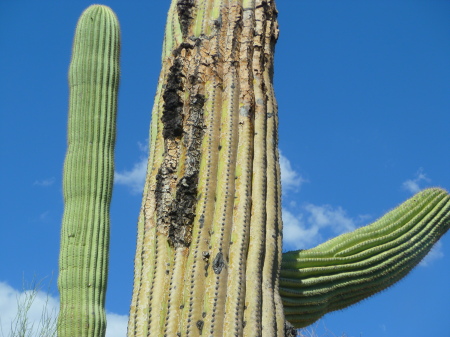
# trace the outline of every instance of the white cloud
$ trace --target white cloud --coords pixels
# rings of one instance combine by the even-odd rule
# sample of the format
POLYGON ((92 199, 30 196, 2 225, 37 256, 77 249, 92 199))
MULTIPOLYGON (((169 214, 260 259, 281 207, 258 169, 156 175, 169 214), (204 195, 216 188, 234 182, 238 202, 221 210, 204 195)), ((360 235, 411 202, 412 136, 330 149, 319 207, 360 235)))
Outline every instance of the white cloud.
POLYGON ((140 161, 134 164, 133 168, 130 170, 126 170, 122 172, 115 172, 114 179, 115 183, 123 185, 128 186, 133 194, 137 194, 142 192, 144 187, 147 165, 147 157, 141 157, 140 161))
MULTIPOLYGON (((0 327, 4 336, 9 336, 11 329, 11 325, 18 314, 18 303, 22 304, 22 307, 30 305, 26 315, 28 327, 30 328, 30 336, 38 335, 41 328, 40 322, 44 314, 53 319, 54 325, 59 309, 59 299, 46 292, 29 290, 23 291, 16 290, 5 282, 0 282, 0 327)), ((121 337, 126 336, 128 316, 111 313, 107 313, 107 326, 106 337, 121 337)))
POLYGON ((316 226, 309 226, 305 222, 303 218, 303 213, 296 216, 285 208, 284 207, 282 211, 283 221, 283 246, 287 247, 290 250, 311 248, 313 246, 320 240, 319 228, 316 226))
POLYGON ((423 260, 419 263, 419 266, 426 267, 433 263, 436 260, 440 259, 444 257, 443 247, 441 241, 438 241, 433 247, 423 260))
POLYGON ((415 175, 415 178, 413 179, 406 180, 402 185, 403 189, 404 189, 413 194, 417 193, 418 192, 423 188, 420 186, 422 182, 430 182, 431 180, 427 177, 422 168, 420 168, 415 175))
POLYGON ((144 186, 146 174, 147 167, 148 153, 148 146, 144 145, 139 142, 138 145, 140 150, 146 154, 142 155, 137 163, 136 162, 131 170, 125 170, 121 172, 115 172, 114 177, 114 182, 123 185, 128 186, 133 194, 137 194, 142 193, 144 186))
POLYGON ((290 161, 279 151, 281 175, 282 189, 283 192, 290 190, 298 191, 301 186, 306 180, 299 175, 292 167, 290 161))
MULTIPOLYGON (((4 282, 0 282, 0 316, 1 320, 0 325, 3 335, 8 336, 13 330, 15 319, 20 317, 20 312, 18 312, 18 305, 22 308, 28 307, 27 312, 22 315, 23 318, 27 318, 27 325, 31 333, 30 335, 39 335, 38 333, 42 328, 42 321, 46 314, 56 324, 56 316, 59 309, 59 304, 57 299, 42 291, 32 291, 34 290, 19 291, 13 288, 4 282)), ((22 330, 16 330, 17 333, 22 330)))
POLYGON ((287 209, 283 208, 283 239, 285 247, 290 250, 294 249, 306 249, 311 248, 323 242, 330 237, 342 234, 354 230, 356 227, 355 223, 360 222, 347 216, 346 212, 340 207, 333 207, 329 205, 325 205, 319 206, 311 204, 307 204, 300 208, 299 214, 295 215, 287 209))
POLYGON ((34 181, 33 185, 35 186, 46 187, 53 185, 53 184, 55 181, 56 180, 55 177, 51 177, 51 178, 40 180, 38 180, 34 181))
POLYGON ((107 313, 107 324, 106 337, 121 337, 126 336, 127 333, 128 317, 127 315, 120 315, 112 313, 107 313))
MULTIPOLYGON (((322 205, 320 206, 309 203, 298 208, 295 200, 289 199, 283 203, 287 206, 282 209, 283 217, 283 238, 284 246, 288 249, 307 249, 323 242, 330 237, 354 230, 356 228, 355 223, 359 222, 365 218, 361 216, 356 220, 348 217, 345 211, 340 207, 335 207, 328 205, 322 205), (294 215, 293 209, 297 210, 294 215)), ((282 187, 283 191, 290 190, 297 191, 306 180, 298 173, 293 169, 290 162, 280 151, 280 162, 282 187)))
POLYGON ((46 211, 42 213, 39 216, 39 220, 43 222, 47 222, 49 220, 50 216, 50 211, 46 211))
POLYGON ((346 215, 346 211, 339 206, 337 207, 333 207, 329 205, 325 205, 319 206, 311 204, 307 204, 304 208, 310 215, 308 219, 308 223, 312 224, 320 228, 324 228, 328 227, 337 235, 354 230, 356 228, 355 225, 354 220, 350 218, 346 215))

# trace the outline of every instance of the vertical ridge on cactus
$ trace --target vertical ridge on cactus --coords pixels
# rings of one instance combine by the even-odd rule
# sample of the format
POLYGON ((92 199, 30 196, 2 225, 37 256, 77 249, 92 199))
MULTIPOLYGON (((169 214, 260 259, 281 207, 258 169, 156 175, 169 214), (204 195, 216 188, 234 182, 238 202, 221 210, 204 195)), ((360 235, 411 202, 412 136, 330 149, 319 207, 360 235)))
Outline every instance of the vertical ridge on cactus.
POLYGON ((285 309, 286 318, 297 327, 303 327, 311 324, 326 313, 344 308, 389 287, 409 273, 426 255, 443 234, 450 228, 450 197, 445 190, 433 188, 420 192, 372 224, 335 238, 316 247, 308 250, 290 252, 283 254, 283 259, 280 278, 280 291, 285 309))
POLYGON ((114 169, 114 153, 119 75, 120 32, 117 18, 109 7, 98 5, 93 5, 84 11, 78 22, 74 38, 71 64, 69 70, 69 84, 70 92, 68 134, 68 148, 65 161, 63 184, 65 205, 62 226, 58 284, 60 292, 60 312, 58 318, 58 336, 104 336, 106 328, 106 316, 104 308, 107 277, 109 238, 109 210, 112 192, 114 169))

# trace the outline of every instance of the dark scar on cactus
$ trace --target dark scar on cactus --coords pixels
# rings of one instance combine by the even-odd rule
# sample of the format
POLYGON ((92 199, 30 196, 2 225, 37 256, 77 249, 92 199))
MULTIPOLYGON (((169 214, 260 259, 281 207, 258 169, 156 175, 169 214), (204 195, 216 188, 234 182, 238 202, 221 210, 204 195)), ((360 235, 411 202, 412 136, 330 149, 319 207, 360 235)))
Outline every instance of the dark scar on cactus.
MULTIPOLYGON (((173 56, 178 57, 183 49, 194 49, 194 45, 190 43, 186 42, 183 42, 172 52, 173 56)), ((198 46, 201 42, 200 38, 199 40, 198 38, 197 41, 195 41, 196 46, 198 46)))
POLYGON ((215 274, 220 274, 222 270, 225 265, 222 252, 219 252, 214 259, 212 266, 213 270, 214 270, 215 274))
MULTIPOLYGON (((197 93, 191 95, 188 102, 184 102, 179 93, 190 88, 184 88, 183 62, 181 57, 176 57, 167 77, 163 97, 164 101, 163 114, 161 119, 163 124, 163 135, 166 145, 175 141, 179 153, 171 157, 170 153, 165 153, 165 157, 169 159, 162 164, 156 177, 156 194, 161 196, 157 211, 160 225, 166 226, 169 242, 173 247, 190 246, 192 227, 195 216, 195 208, 197 201, 197 190, 201 151, 201 144, 204 132, 203 127, 203 108, 205 101, 205 96, 197 93), (170 162, 174 162, 179 166, 180 152, 179 154, 181 144, 186 150, 183 176, 179 178, 176 187, 175 197, 168 200, 163 196, 168 194, 175 167, 170 167, 170 162), (188 104, 188 109, 183 110, 184 104, 188 104)), ((191 82, 196 83, 197 79, 190 78, 191 82)))
POLYGON ((291 323, 286 320, 285 323, 284 329, 285 331, 285 337, 296 337, 297 335, 297 330, 291 323))
POLYGON ((199 225, 200 223, 199 227, 200 229, 203 228, 204 224, 204 214, 202 214, 199 219, 199 225))
POLYGON ((186 246, 190 245, 190 240, 192 224, 195 216, 195 210, 197 187, 198 177, 198 173, 191 176, 184 176, 177 185, 176 198, 172 201, 171 209, 169 213, 171 220, 169 231, 169 241, 176 247, 181 245, 186 246))
POLYGON ((202 334, 202 330, 204 325, 204 321, 202 320, 198 320, 196 324, 197 328, 199 329, 199 333, 202 334))
POLYGON ((182 119, 183 103, 182 99, 178 93, 183 91, 183 86, 182 79, 184 76, 182 73, 182 61, 178 58, 176 58, 173 65, 170 67, 165 86, 165 90, 163 94, 164 106, 161 119, 164 125, 163 134, 164 139, 173 139, 181 136, 183 131, 182 119))
POLYGON ((191 239, 192 224, 195 217, 195 208, 197 201, 197 189, 201 152, 200 148, 203 135, 203 106, 205 102, 204 96, 200 94, 191 95, 189 102, 189 116, 184 127, 183 145, 187 149, 185 163, 185 171, 184 175, 177 184, 176 196, 172 203, 170 212, 171 220, 171 225, 169 231, 169 239, 175 247, 181 246, 189 246, 191 239))
POLYGON ((177 11, 182 33, 184 38, 187 36, 190 24, 193 18, 192 16, 193 8, 194 6, 195 8, 195 1, 193 0, 179 0, 177 3, 177 11))

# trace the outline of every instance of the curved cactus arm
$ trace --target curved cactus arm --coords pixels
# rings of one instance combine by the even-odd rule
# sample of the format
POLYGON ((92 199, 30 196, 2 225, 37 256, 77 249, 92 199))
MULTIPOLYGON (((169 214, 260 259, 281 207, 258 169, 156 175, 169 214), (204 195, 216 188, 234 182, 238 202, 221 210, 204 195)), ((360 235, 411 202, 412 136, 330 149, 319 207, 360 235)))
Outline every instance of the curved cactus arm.
POLYGON ((78 22, 74 38, 72 58, 69 71, 70 100, 69 104, 68 147, 64 166, 63 183, 65 205, 62 226, 58 285, 60 293, 60 311, 58 319, 58 337, 104 336, 106 328, 106 317, 104 309, 107 277, 109 238, 109 210, 112 192, 114 169, 114 154, 119 67, 120 32, 117 18, 109 7, 94 4, 84 11, 78 22))
POLYGON ((283 301, 286 319, 298 328, 304 327, 311 324, 325 314, 332 311, 342 309, 389 287, 409 273, 427 254, 433 246, 450 227, 450 195, 440 188, 431 188, 417 194, 372 224, 337 237, 312 249, 289 252, 283 255, 280 279, 280 292, 283 301))

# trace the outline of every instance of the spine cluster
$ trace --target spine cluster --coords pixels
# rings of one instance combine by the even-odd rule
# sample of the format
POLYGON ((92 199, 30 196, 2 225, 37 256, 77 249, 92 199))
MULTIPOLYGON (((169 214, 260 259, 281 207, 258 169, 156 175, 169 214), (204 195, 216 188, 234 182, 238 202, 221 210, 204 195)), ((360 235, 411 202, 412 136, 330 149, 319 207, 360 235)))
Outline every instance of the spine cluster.
POLYGON ((248 336, 252 335, 284 336, 284 317, 278 289, 278 276, 281 259, 281 237, 280 174, 277 145, 277 109, 272 86, 273 52, 278 33, 274 1, 248 1, 173 0, 169 11, 164 43, 161 72, 152 117, 150 144, 151 151, 142 207, 139 219, 133 295, 128 330, 128 336, 248 336))
POLYGON ((107 278, 109 238, 109 210, 112 192, 114 169, 114 152, 119 71, 120 33, 117 17, 107 6, 93 5, 84 11, 77 24, 73 46, 73 52, 69 72, 70 100, 69 104, 68 147, 64 167, 63 181, 64 197, 64 212, 62 224, 58 282, 61 306, 58 318, 58 337, 104 336, 106 328, 106 317, 104 308, 107 278))

